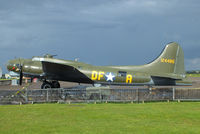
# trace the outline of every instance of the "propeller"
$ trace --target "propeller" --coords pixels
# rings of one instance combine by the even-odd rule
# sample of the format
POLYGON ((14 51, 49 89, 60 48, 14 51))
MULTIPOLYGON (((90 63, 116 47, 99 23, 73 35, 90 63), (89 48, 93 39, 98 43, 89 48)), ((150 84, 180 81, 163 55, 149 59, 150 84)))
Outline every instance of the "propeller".
POLYGON ((21 64, 21 60, 19 58, 20 64, 19 70, 20 74, 19 84, 22 85, 23 77, 23 65, 21 64))
POLYGON ((21 67, 20 65, 20 75, 19 84, 22 85, 23 75, 22 65, 21 67))

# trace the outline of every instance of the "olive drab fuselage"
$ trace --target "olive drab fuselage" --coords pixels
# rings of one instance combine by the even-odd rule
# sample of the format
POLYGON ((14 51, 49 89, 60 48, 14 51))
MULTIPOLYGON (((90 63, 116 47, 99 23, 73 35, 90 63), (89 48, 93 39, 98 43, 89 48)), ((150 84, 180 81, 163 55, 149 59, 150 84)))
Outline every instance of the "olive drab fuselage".
MULTIPOLYGON (((67 60, 53 59, 55 58, 50 59, 46 58, 46 60, 54 61, 61 61, 67 65, 73 66, 73 67, 78 69, 79 71, 83 73, 95 83, 115 83, 126 84, 139 83, 143 83, 150 82, 151 79, 149 75, 148 74, 130 71, 115 69, 111 67, 107 66, 94 66, 87 64, 74 61, 67 60), (109 75, 109 73, 111 77, 112 78, 108 79, 109 75)), ((19 63, 20 61, 23 66, 23 72, 26 74, 34 75, 38 75, 42 76, 43 74, 42 64, 41 61, 37 61, 30 59, 17 59, 13 60, 10 60, 8 65, 7 66, 8 70, 16 72, 18 72, 19 68, 18 68, 20 63, 19 63)))

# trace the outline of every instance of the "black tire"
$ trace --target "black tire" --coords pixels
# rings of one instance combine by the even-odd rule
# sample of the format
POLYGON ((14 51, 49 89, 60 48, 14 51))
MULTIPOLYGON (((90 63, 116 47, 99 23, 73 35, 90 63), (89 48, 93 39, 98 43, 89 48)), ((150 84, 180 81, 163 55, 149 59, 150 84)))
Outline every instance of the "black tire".
POLYGON ((52 84, 48 82, 45 82, 41 85, 41 89, 44 89, 53 88, 53 85, 52 84))
POLYGON ((60 88, 60 83, 57 81, 52 81, 53 88, 60 88))

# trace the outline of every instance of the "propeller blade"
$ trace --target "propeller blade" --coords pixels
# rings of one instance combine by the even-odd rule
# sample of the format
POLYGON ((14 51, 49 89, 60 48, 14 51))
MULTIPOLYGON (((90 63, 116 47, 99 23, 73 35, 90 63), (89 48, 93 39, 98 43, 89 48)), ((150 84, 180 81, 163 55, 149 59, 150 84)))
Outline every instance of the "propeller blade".
POLYGON ((22 66, 20 66, 20 75, 19 84, 22 85, 23 75, 22 66))

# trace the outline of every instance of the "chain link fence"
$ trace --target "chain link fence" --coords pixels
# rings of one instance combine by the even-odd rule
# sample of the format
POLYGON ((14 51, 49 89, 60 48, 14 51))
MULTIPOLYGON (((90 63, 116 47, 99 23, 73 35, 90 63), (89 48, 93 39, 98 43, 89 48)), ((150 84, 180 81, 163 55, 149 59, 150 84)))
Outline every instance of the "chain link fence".
POLYGON ((174 101, 176 100, 181 101, 185 100, 189 101, 200 101, 200 87, 199 89, 189 88, 178 88, 174 87, 168 88, 142 88, 126 89, 120 88, 122 89, 116 89, 105 87, 104 89, 103 87, 99 88, 91 87, 78 87, 80 88, 63 89, 65 88, 55 89, 40 89, 30 90, 26 88, 21 90, 0 90, 0 104, 5 104, 38 103, 56 102, 63 103, 79 103, 84 102, 82 103, 103 102, 134 102, 157 101, 174 101))

